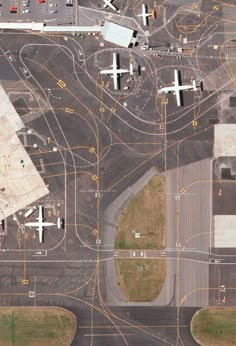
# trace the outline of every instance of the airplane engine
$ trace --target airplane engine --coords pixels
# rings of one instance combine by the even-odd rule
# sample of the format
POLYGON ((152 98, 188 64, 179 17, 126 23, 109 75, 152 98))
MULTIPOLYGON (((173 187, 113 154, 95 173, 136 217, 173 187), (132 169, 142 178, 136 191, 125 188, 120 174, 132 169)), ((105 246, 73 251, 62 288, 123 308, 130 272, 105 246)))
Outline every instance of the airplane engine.
POLYGON ((154 20, 156 17, 156 10, 154 8, 151 13, 151 16, 154 20))

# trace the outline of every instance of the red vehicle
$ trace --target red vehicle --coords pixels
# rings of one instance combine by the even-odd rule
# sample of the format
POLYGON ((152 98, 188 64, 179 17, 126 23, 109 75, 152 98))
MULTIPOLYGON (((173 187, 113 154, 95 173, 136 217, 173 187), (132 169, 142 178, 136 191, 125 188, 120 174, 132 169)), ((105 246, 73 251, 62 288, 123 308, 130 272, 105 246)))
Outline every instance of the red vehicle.
POLYGON ((10 8, 10 12, 13 13, 17 13, 17 7, 15 6, 11 6, 10 8))
POLYGON ((44 3, 46 1, 42 0, 38 0, 38 3, 44 3))

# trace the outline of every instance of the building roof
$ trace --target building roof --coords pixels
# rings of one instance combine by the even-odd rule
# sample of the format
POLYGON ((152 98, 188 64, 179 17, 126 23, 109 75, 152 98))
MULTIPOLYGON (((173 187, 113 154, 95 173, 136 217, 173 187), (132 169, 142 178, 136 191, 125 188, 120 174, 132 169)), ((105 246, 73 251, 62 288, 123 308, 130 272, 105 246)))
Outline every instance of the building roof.
POLYGON ((22 23, 16 22, 1 22, 0 25, 0 29, 9 29, 18 30, 16 29, 23 30, 43 31, 44 25, 44 23, 43 22, 39 23, 29 22, 20 22, 22 23))
POLYGON ((217 248, 235 248, 236 246, 236 230, 235 226, 236 222, 236 215, 215 215, 214 218, 214 246, 217 248))
POLYGON ((36 22, 38 23, 32 22, 22 22, 24 23, 14 22, 9 23, 7 22, 1 22, 0 25, 0 29, 7 29, 18 30, 16 29, 23 30, 28 30, 46 32, 97 32, 101 32, 102 28, 101 26, 71 26, 67 25, 61 26, 53 25, 55 26, 47 26, 42 22, 36 22))
POLYGON ((34 165, 16 133, 18 131, 24 127, 24 125, 1 85, 0 86, 0 97, 1 101, 0 118, 1 127, 0 128, 0 220, 5 218, 39 199, 49 192, 43 180, 34 165))
POLYGON ((114 23, 110 22, 105 22, 104 26, 102 28, 102 33, 104 40, 115 44, 124 47, 128 48, 132 40, 134 32, 134 30, 130 29, 114 23))
POLYGON ((44 32, 96 32, 94 33, 98 32, 98 33, 102 31, 102 27, 100 26, 44 26, 43 29, 44 32))
POLYGON ((214 157, 236 156, 236 145, 235 140, 236 128, 236 124, 218 124, 214 126, 214 157))

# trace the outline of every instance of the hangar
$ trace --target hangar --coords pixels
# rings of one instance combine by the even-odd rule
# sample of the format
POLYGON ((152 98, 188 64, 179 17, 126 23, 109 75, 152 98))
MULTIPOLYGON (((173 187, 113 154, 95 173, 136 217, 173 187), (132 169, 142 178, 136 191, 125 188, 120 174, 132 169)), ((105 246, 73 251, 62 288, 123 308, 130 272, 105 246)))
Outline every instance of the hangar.
POLYGON ((105 40, 114 44, 127 48, 131 45, 136 43, 136 38, 134 37, 135 31, 126 27, 110 22, 105 22, 104 26, 101 28, 101 32, 104 39, 105 40))

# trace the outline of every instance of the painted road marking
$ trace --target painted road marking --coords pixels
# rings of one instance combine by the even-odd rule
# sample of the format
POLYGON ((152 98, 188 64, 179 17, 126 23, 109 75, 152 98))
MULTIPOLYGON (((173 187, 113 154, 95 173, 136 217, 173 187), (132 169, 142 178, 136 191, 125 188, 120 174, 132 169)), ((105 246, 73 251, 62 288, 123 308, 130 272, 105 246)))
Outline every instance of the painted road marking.
POLYGON ((60 80, 58 80, 57 83, 58 86, 62 88, 62 89, 66 87, 66 83, 64 81, 60 80))
POLYGON ((74 110, 69 108, 65 108, 65 112, 70 113, 74 113, 74 110))

